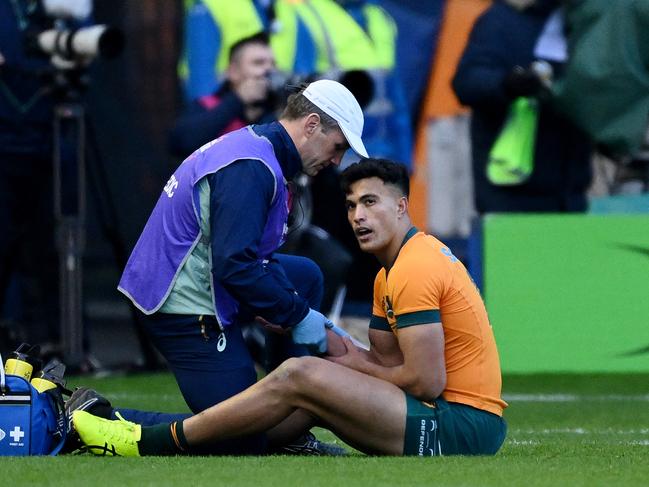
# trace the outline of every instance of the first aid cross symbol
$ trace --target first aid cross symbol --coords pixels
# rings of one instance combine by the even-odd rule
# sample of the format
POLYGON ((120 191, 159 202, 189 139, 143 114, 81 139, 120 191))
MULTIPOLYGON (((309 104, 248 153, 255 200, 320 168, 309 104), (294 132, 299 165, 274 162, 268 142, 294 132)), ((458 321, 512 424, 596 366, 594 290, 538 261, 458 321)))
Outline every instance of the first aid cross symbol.
POLYGON ((22 431, 19 426, 17 426, 8 434, 13 438, 14 442, 18 442, 25 436, 25 432, 22 431))

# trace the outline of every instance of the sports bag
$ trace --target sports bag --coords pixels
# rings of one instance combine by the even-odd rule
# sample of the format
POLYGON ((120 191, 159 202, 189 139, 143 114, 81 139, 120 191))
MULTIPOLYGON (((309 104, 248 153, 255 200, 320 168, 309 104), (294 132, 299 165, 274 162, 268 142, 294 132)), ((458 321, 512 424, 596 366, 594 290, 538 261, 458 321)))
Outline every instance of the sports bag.
POLYGON ((40 392, 22 377, 6 374, 0 357, 0 456, 56 455, 61 449, 65 442, 67 428, 62 396, 58 388, 40 392))

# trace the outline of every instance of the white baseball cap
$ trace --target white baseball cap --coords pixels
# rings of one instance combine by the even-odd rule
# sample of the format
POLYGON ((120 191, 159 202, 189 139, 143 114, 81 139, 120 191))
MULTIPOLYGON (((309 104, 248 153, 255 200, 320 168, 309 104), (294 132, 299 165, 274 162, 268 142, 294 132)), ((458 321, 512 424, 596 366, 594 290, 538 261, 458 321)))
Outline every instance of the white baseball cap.
POLYGON ((305 97, 337 122, 352 150, 362 157, 369 157, 361 138, 364 122, 362 109, 352 93, 342 84, 333 80, 323 79, 309 84, 303 92, 305 97))

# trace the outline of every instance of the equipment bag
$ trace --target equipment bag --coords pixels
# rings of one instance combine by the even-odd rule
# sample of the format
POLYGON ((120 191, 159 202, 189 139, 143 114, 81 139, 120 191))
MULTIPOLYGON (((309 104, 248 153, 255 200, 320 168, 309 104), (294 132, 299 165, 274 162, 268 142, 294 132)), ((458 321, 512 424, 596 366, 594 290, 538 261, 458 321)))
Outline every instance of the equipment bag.
POLYGON ((46 391, 41 393, 22 377, 6 374, 0 356, 0 456, 56 455, 64 445, 66 437, 66 423, 62 397, 58 388, 46 391))

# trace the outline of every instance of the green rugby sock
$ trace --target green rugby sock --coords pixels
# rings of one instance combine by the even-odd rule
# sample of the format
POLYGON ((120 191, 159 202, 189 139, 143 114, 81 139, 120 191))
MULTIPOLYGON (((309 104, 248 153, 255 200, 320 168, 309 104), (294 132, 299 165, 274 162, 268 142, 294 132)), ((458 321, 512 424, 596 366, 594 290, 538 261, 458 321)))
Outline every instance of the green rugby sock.
POLYGON ((140 455, 145 456, 167 456, 181 454, 188 451, 189 447, 183 431, 182 420, 168 424, 162 424, 141 428, 141 438, 138 443, 138 447, 140 455))

